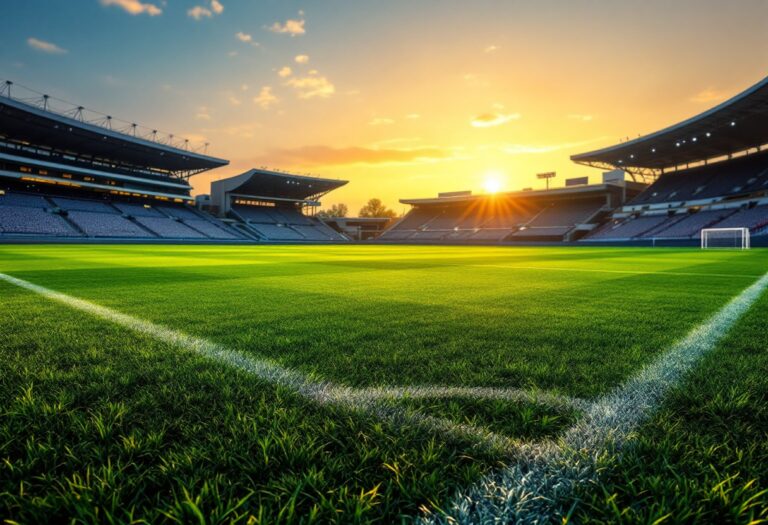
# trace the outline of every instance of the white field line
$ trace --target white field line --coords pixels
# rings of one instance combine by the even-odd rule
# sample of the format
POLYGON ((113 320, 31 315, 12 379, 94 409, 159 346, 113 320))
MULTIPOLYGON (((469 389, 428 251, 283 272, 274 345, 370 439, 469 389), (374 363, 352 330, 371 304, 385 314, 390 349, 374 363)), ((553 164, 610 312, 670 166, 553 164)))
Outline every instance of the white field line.
POLYGON ((737 273, 731 274, 696 272, 664 271, 624 270, 598 269, 584 268, 552 267, 530 266, 506 265, 484 264, 470 265, 474 267, 479 267, 528 270, 549 271, 577 272, 640 275, 660 275, 683 276, 706 277, 726 277, 730 278, 734 277, 749 278, 755 279, 761 277, 761 275, 754 275, 737 273))
POLYGON ((321 404, 334 404, 373 414, 396 423, 409 423, 432 429, 442 434, 470 441, 481 447, 507 454, 518 449, 521 442, 495 433, 485 428, 455 423, 445 419, 428 416, 392 405, 390 401, 405 398, 434 398, 447 397, 453 392, 460 397, 471 397, 479 399, 503 399, 513 401, 527 401, 543 404, 550 404, 556 407, 585 408, 585 402, 542 392, 529 392, 519 389, 460 388, 442 387, 373 388, 357 389, 314 380, 296 371, 288 369, 269 360, 256 358, 224 347, 216 343, 125 314, 0 272, 1 280, 137 332, 246 372, 270 383, 286 387, 321 404))
POLYGON ((524 389, 484 387, 416 386, 404 386, 400 387, 380 387, 356 389, 351 395, 359 399, 381 400, 394 399, 448 399, 459 398, 481 400, 503 400, 513 402, 522 402, 542 405, 555 408, 586 410, 590 409, 591 403, 586 400, 533 389, 528 390, 524 389))
POLYGON ((596 401, 583 417, 568 430, 559 442, 521 445, 515 462, 509 468, 486 477, 454 498, 442 513, 423 516, 422 523, 468 523, 489 524, 510 523, 531 524, 560 523, 568 510, 563 506, 577 488, 597 481, 599 465, 628 441, 641 423, 657 408, 669 390, 679 384, 684 375, 691 370, 704 355, 712 350, 738 320, 754 303, 768 286, 768 272, 706 321, 690 332, 686 337, 624 384, 596 401))

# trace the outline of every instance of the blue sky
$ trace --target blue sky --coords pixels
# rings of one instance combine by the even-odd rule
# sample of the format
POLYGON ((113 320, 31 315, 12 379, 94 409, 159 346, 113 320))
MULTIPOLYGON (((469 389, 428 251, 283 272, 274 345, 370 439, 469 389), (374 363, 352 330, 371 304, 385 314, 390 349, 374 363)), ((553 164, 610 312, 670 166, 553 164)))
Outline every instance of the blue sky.
POLYGON ((507 190, 535 184, 535 172, 557 170, 561 177, 600 174, 568 162, 568 155, 652 130, 701 111, 765 77, 768 60, 768 2, 759 0, 721 1, 710 0, 619 2, 576 0, 504 1, 412 0, 408 1, 130 0, 6 0, 0 26, 0 76, 88 107, 212 144, 210 152, 232 160, 232 167, 193 179, 197 192, 205 192, 210 180, 264 165, 348 179, 351 183, 328 198, 328 203, 345 201, 353 210, 370 197, 378 196, 394 207, 398 198, 428 196, 442 190, 481 189, 488 176, 500 179, 507 190))

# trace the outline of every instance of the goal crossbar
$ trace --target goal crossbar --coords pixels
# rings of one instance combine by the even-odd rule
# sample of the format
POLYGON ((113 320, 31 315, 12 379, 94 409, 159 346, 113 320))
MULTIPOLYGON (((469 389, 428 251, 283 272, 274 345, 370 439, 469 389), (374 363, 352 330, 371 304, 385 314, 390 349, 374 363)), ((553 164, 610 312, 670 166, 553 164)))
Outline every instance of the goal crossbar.
POLYGON ((702 249, 723 248, 750 249, 750 229, 745 227, 734 227, 732 228, 708 228, 702 229, 700 233, 702 249))

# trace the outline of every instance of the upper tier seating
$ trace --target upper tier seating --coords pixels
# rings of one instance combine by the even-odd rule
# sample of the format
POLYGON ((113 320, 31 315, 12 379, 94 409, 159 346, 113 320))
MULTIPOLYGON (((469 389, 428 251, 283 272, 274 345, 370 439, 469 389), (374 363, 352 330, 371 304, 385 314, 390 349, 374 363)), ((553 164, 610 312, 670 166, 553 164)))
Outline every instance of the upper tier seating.
POLYGON ((715 225, 718 228, 745 227, 753 230, 757 230, 762 228, 768 224, 768 204, 751 208, 741 208, 735 213, 729 216, 715 225))
POLYGON ((152 234, 142 229, 131 221, 116 213, 98 213, 83 211, 70 211, 67 215, 70 221, 78 225, 87 235, 97 237, 126 237, 130 238, 145 237, 152 237, 152 234))
POLYGON ((628 204, 633 205, 698 200, 742 194, 768 187, 768 152, 754 154, 724 162, 718 162, 704 166, 664 174, 655 182, 628 204))
POLYGON ((1 205, 0 210, 0 233, 11 234, 29 234, 59 236, 78 236, 81 234, 70 226, 62 216, 48 212, 42 208, 19 206, 13 206, 1 205))
POLYGON ((135 217, 165 217, 157 209, 140 204, 134 203, 124 203, 116 202, 112 205, 125 214, 135 217))
POLYGON ((161 211, 168 216, 177 218, 182 219, 197 219, 201 218, 196 211, 186 207, 178 206, 157 206, 157 209, 161 211))
POLYGON ((107 203, 106 203, 95 200, 74 199, 61 197, 52 197, 51 199, 57 207, 67 211, 84 211, 100 213, 110 213, 115 214, 119 212, 107 203))
POLYGON ((7 192, 3 195, 0 195, 0 205, 26 207, 47 208, 52 207, 43 196, 12 192, 7 192))

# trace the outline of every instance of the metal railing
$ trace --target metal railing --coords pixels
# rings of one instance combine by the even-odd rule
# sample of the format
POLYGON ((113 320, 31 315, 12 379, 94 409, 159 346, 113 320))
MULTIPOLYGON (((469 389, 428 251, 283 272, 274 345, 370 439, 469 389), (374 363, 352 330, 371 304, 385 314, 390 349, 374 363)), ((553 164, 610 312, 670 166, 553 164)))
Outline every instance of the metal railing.
POLYGON ((83 123, 93 125, 131 137, 146 140, 161 145, 168 146, 194 153, 207 154, 209 143, 192 143, 189 139, 114 117, 37 91, 6 79, 0 86, 0 96, 24 103, 53 114, 73 119, 83 123))

